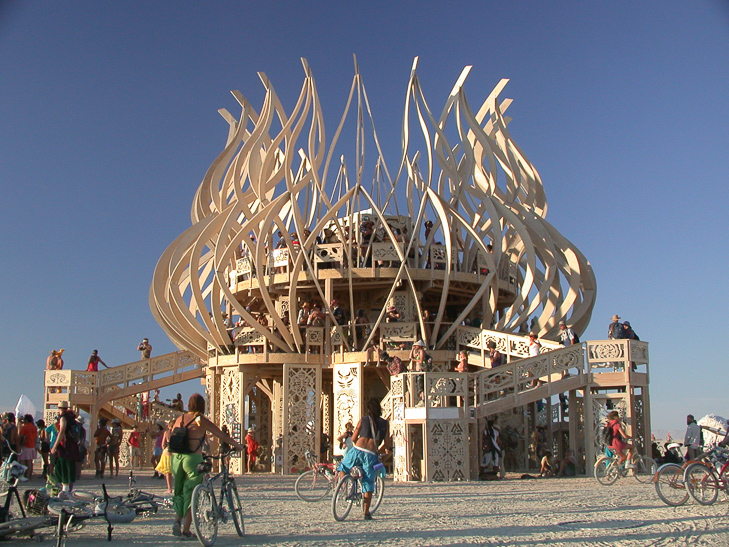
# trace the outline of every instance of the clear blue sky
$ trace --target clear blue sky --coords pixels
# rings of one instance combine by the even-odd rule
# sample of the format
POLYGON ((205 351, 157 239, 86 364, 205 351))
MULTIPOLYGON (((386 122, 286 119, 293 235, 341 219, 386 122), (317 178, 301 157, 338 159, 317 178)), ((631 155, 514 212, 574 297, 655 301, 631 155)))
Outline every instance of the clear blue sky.
POLYGON ((369 94, 378 130, 391 161, 397 160, 405 89, 413 56, 420 56, 419 74, 432 109, 439 110, 464 65, 474 65, 465 88, 472 104, 479 103, 502 77, 512 79, 502 96, 512 98, 510 134, 542 175, 549 205, 548 220, 579 247, 595 268, 599 298, 585 339, 602 339, 614 312, 631 321, 641 338, 651 342, 651 393, 654 429, 683 429, 685 413, 729 415, 725 384, 727 365, 723 328, 729 307, 725 285, 729 155, 729 3, 719 0, 624 2, 212 2, 0 1, 0 157, 1 298, 0 410, 12 408, 22 392, 40 405, 43 367, 49 350, 64 347, 66 367, 82 369, 93 348, 112 366, 137 359, 136 343, 148 335, 157 354, 175 350, 149 313, 148 290, 155 263, 168 244, 188 226, 191 201, 201 178, 226 141, 227 126, 216 110, 240 111, 229 91, 239 89, 258 106, 263 95, 257 72, 267 72, 287 108, 291 108, 304 79, 299 58, 306 57, 313 69, 331 136, 340 117, 352 76, 352 55, 356 53, 369 94))

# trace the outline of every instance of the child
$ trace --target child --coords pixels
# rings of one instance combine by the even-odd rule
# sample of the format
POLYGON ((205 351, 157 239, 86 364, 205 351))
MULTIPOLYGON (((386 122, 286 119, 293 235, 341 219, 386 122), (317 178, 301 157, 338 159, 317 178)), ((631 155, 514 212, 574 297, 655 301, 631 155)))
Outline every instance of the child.
POLYGON ((539 477, 546 477, 552 474, 553 470, 552 459, 552 454, 550 451, 546 451, 541 461, 541 465, 539 477))
POLYGON ((459 363, 456 368, 456 372, 468 372, 468 366, 467 362, 468 358, 468 352, 464 350, 460 350, 457 358, 459 363))

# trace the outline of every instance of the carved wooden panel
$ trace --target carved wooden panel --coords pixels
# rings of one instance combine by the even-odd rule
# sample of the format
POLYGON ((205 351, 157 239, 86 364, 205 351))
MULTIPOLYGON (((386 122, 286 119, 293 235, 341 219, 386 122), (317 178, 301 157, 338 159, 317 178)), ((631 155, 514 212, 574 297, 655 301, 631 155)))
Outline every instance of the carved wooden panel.
MULTIPOLYGON (((227 425, 231 436, 237 436, 244 437, 242 430, 244 426, 243 405, 244 394, 242 392, 243 373, 239 372, 237 367, 225 367, 221 369, 220 380, 220 393, 219 404, 220 420, 219 425, 227 425)), ((231 472, 238 474, 245 472, 243 457, 237 456, 231 459, 230 466, 231 472)))
POLYGON ((362 365, 358 363, 335 364, 333 373, 334 423, 334 430, 337 432, 342 432, 346 423, 350 421, 355 425, 360 418, 362 411, 362 365))
POLYGON ((303 471, 306 465, 304 457, 306 450, 310 450, 318 454, 321 426, 319 412, 319 405, 321 394, 321 368, 314 365, 298 365, 284 364, 284 429, 284 468, 287 473, 295 473, 303 471))
POLYGON ((426 436, 427 442, 427 459, 428 479, 435 481, 445 481, 468 480, 470 476, 470 456, 468 426, 467 420, 429 420, 426 422, 427 430, 426 436))

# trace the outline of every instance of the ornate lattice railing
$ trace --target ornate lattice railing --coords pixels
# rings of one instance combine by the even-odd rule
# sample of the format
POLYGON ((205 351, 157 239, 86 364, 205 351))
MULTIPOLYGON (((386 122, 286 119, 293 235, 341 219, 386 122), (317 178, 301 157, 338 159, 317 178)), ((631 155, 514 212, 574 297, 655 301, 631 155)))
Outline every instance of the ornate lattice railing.
POLYGON ((649 363, 648 342, 629 340, 606 340, 604 341, 590 341, 586 343, 587 358, 589 371, 600 369, 600 372, 605 372, 605 369, 612 369, 616 371, 624 370, 628 364, 632 364, 634 369, 639 365, 643 365, 649 363))

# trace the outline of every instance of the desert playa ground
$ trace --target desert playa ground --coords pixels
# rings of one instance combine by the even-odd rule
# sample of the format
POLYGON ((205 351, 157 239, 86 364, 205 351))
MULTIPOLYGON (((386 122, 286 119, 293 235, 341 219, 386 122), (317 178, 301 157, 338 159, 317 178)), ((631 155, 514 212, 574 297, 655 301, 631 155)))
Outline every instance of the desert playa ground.
MULTIPOLYGON (((373 521, 364 521, 355 507, 345 523, 334 522, 328 499, 317 504, 299 501, 293 492, 294 478, 268 475, 248 475, 237 478, 246 520, 246 538, 238 538, 231 523, 221 525, 216 545, 275 545, 283 547, 385 546, 530 545, 575 546, 590 545, 658 546, 667 545, 729 545, 729 506, 722 495, 714 506, 702 507, 690 501, 682 507, 672 508, 663 504, 656 495, 652 484, 639 484, 631 478, 622 479, 613 487, 601 487, 590 477, 520 480, 517 474, 499 482, 447 483, 394 483, 388 479, 383 502, 373 521)), ((200 545, 196 540, 184 541, 171 536, 172 512, 162 509, 157 515, 114 527, 113 542, 119 545, 200 545)), ((107 546, 105 522, 95 520, 69 537, 68 545, 107 546)), ((136 486, 161 494, 164 482, 142 477, 136 486)), ((100 492, 100 480, 85 477, 76 485, 80 489, 100 492)), ((106 482, 112 493, 126 493, 127 481, 121 478, 106 482)), ((13 543, 34 543, 29 539, 17 539, 13 543)), ((52 545, 52 537, 47 537, 41 544, 52 545)))

